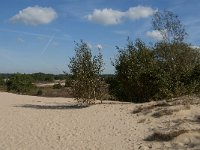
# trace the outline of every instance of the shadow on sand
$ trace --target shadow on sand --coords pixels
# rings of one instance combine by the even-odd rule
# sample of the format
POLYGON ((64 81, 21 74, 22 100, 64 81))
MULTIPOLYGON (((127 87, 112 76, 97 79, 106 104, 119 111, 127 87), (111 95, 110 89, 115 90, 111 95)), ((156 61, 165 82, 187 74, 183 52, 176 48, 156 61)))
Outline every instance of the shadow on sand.
POLYGON ((34 109, 59 109, 57 110, 61 109, 59 110, 64 109, 80 109, 85 108, 90 106, 86 105, 74 104, 70 104, 66 105, 68 104, 64 105, 38 105, 30 104, 26 104, 24 105, 14 106, 17 107, 29 108, 34 109))

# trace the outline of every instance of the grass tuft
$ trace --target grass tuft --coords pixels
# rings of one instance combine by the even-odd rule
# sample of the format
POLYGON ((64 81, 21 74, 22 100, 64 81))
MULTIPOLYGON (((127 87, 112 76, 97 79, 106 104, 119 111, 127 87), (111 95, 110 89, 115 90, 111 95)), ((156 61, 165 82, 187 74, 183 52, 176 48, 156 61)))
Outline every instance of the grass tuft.
POLYGON ((188 130, 179 130, 177 131, 173 131, 166 133, 159 132, 155 132, 151 135, 146 138, 145 140, 148 141, 170 141, 174 139, 176 137, 180 135, 188 132, 188 130))

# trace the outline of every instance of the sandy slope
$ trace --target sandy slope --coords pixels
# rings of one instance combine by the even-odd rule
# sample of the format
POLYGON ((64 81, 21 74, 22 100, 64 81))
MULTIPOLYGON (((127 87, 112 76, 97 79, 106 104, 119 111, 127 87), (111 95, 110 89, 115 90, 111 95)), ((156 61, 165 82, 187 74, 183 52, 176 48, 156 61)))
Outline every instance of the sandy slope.
POLYGON ((184 149, 185 148, 196 149, 200 148, 200 133, 196 130, 200 128, 200 121, 198 122, 198 115, 200 115, 200 107, 197 103, 188 107, 183 106, 153 107, 148 106, 155 106, 155 102, 153 102, 141 105, 128 103, 112 102, 106 102, 88 107, 78 107, 73 99, 65 98, 49 98, 29 96, 18 95, 2 92, 0 92, 0 149, 6 150, 33 149, 43 149, 41 150, 50 149, 72 149, 76 150, 80 149, 119 150, 148 149, 179 149, 177 148, 184 149), (175 126, 179 129, 187 129, 188 131, 169 141, 145 140, 146 139, 157 130, 174 130, 175 126), (155 113, 167 108, 179 110, 170 115, 160 116, 152 115, 155 113), (133 113, 139 107, 137 112, 133 113))

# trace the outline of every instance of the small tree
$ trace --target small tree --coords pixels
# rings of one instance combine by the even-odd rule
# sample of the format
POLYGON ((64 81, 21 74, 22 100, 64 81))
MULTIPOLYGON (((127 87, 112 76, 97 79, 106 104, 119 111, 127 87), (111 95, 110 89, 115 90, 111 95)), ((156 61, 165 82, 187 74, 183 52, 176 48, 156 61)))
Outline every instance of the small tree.
POLYGON ((154 30, 157 30, 162 34, 163 38, 164 41, 169 43, 174 42, 183 42, 187 34, 184 27, 179 19, 177 15, 176 16, 173 12, 167 11, 159 11, 155 13, 152 20, 152 25, 154 30))
POLYGON ((168 83, 171 82, 169 85, 170 85, 170 90, 172 91, 173 95, 178 95, 176 96, 183 94, 187 92, 187 90, 185 86, 185 83, 183 83, 183 78, 187 78, 185 76, 192 71, 195 66, 199 64, 199 58, 200 60, 199 52, 194 49, 190 47, 190 45, 184 42, 184 40, 187 34, 184 27, 181 22, 177 15, 176 16, 173 12, 167 11, 161 11, 154 14, 152 22, 153 28, 155 30, 159 30, 163 37, 164 38, 162 42, 160 42, 156 43, 154 49, 157 60, 159 62, 160 66, 165 73, 166 74, 168 74, 168 83))
POLYGON ((86 43, 82 41, 80 43, 76 43, 75 52, 75 56, 71 58, 70 57, 70 61, 69 68, 74 80, 72 85, 73 91, 73 93, 75 97, 78 101, 79 102, 85 103, 85 102, 89 104, 93 101, 95 102, 96 99, 100 92, 99 88, 101 80, 100 75, 102 73, 103 69, 103 60, 102 55, 99 48, 99 54, 95 56, 92 56, 92 52, 87 43, 86 43))

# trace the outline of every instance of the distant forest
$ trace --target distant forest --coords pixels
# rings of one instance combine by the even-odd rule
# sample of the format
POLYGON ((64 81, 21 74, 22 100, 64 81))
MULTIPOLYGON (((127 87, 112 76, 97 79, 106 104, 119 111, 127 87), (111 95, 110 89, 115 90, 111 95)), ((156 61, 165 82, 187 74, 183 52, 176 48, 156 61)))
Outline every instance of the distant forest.
MULTIPOLYGON (((53 82, 55 80, 64 80, 70 76, 69 74, 64 74, 66 73, 60 74, 51 74, 47 73, 49 74, 39 72, 39 73, 26 74, 24 75, 30 76, 33 80, 35 82, 53 82)), ((17 74, 22 74, 20 73, 0 73, 0 78, 3 79, 9 79, 11 77, 16 75, 17 74)), ((114 77, 114 74, 102 74, 101 77, 105 78, 114 77)))

